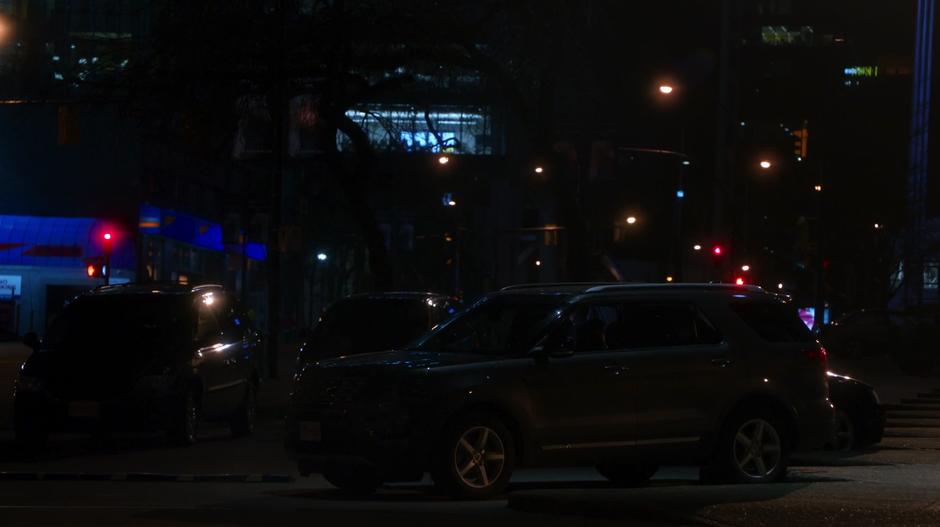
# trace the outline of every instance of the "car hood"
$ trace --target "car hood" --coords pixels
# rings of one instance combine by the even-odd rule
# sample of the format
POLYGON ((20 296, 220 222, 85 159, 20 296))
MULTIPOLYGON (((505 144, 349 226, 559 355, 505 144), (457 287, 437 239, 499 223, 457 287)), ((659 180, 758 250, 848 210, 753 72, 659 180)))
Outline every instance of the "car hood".
POLYGON ((492 356, 470 353, 445 353, 424 351, 398 350, 363 354, 319 361, 317 365, 321 368, 389 369, 404 370, 425 369, 470 364, 492 360, 492 356))

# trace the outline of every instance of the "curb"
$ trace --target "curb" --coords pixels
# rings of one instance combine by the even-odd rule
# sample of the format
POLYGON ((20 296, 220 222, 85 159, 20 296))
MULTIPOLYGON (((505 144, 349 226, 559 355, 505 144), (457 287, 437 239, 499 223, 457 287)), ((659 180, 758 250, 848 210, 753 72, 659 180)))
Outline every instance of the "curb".
POLYGON ((0 481, 105 481, 128 482, 176 482, 217 483, 221 482, 230 483, 291 483, 295 481, 293 477, 285 474, 175 474, 153 473, 63 473, 29 472, 0 472, 0 481))
POLYGON ((697 516, 680 513, 661 508, 640 506, 625 508, 620 503, 591 499, 561 500, 531 494, 524 492, 517 492, 508 494, 507 507, 521 512, 558 515, 571 515, 603 519, 620 520, 628 518, 634 521, 641 521, 660 524, 690 524, 714 527, 725 527, 726 524, 697 516))

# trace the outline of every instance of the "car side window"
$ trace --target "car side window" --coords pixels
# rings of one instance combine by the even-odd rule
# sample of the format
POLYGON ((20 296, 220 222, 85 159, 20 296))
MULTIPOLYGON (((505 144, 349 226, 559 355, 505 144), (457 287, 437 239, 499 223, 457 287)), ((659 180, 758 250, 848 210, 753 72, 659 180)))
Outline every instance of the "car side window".
POLYGON ((241 338, 245 333, 245 326, 235 307, 235 304, 230 297, 224 297, 223 301, 214 306, 218 322, 223 336, 228 340, 236 340, 241 338))
POLYGON ((221 332, 221 328, 217 319, 216 315, 211 307, 202 302, 200 300, 197 304, 197 323, 195 340, 198 344, 206 343, 211 339, 218 336, 221 332))
POLYGON ((697 309, 690 305, 651 304, 643 303, 627 303, 622 306, 619 313, 620 317, 617 322, 608 326, 605 335, 607 344, 610 349, 628 349, 674 347, 696 345, 710 345, 719 344, 722 339, 718 331, 697 309))

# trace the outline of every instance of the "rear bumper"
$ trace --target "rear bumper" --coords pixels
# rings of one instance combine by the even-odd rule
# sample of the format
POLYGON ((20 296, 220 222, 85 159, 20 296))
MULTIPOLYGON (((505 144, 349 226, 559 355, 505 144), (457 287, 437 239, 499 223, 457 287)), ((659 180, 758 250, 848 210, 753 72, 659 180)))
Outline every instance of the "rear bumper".
POLYGON ((834 413, 832 405, 827 398, 806 405, 799 409, 797 420, 796 441, 794 445, 794 451, 803 452, 822 449, 831 439, 834 432, 834 413))
POLYGON ((181 400, 181 395, 172 391, 132 393, 122 397, 115 397, 102 400, 91 400, 73 401, 57 397, 45 392, 17 392, 14 402, 15 424, 20 425, 37 426, 50 433, 89 432, 102 429, 128 431, 165 429, 171 425, 181 400))

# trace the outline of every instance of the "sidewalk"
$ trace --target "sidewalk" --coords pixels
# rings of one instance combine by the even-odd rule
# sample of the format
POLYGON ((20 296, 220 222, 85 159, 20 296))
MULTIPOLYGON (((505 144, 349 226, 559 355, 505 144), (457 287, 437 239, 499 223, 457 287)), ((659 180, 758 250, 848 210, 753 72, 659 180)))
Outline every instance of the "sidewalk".
POLYGON ((757 485, 704 485, 684 481, 654 480, 652 487, 632 489, 598 488, 579 488, 517 491, 509 494, 508 505, 512 509, 534 513, 594 517, 624 521, 658 521, 664 524, 737 526, 794 525, 912 526, 937 524, 939 482, 932 466, 920 466, 835 469, 824 471, 797 471, 784 483, 757 485))

